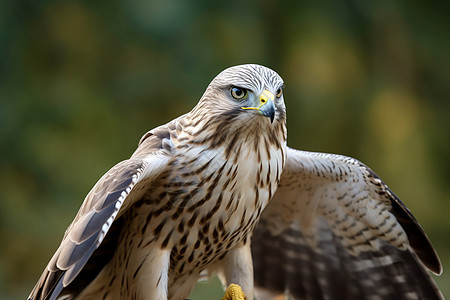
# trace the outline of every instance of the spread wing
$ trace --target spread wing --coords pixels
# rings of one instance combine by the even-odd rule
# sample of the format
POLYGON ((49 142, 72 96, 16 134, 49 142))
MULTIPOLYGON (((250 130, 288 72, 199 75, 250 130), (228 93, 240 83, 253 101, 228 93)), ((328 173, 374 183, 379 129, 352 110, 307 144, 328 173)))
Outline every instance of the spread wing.
POLYGON ((300 151, 288 148, 286 164, 279 187, 270 203, 263 213, 259 224, 254 233, 252 244, 256 285, 262 295, 272 296, 286 292, 295 299, 443 299, 442 295, 427 270, 440 274, 442 267, 438 257, 426 235, 409 210, 372 170, 357 160, 344 156, 300 151))
MULTIPOLYGON (((168 157, 158 151, 146 155, 136 156, 119 163, 111 169, 100 179, 87 196, 74 220, 67 230, 62 241, 30 295, 28 299, 56 299, 63 289, 73 282, 96 250, 103 244, 105 246, 108 242, 106 235, 120 215, 128 206, 141 197, 145 189, 143 188, 160 175, 167 165, 168 157)), ((102 253, 97 259, 104 260, 107 255, 102 253)), ((83 280, 88 280, 83 276, 78 276, 83 280)))

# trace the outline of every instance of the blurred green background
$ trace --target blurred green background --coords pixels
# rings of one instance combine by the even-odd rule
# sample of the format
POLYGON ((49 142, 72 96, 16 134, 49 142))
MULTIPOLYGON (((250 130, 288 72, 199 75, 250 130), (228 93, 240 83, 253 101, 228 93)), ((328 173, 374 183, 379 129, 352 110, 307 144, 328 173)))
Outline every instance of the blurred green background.
MULTIPOLYGON (((24 299, 32 289, 88 191, 107 169, 133 153, 141 134, 192 109, 212 78, 224 68, 241 63, 259 63, 275 69, 286 80, 285 99, 288 110, 289 145, 300 149, 345 154, 358 158, 373 168, 411 209, 429 235, 444 264, 444 274, 436 279, 444 294, 450 295, 450 274, 446 268, 450 262, 450 203, 450 113, 449 88, 450 68, 449 1, 330 1, 320 0, 298 1, 146 1, 142 0, 74 1, 15 0, 0 1, 0 299, 24 299)), ((206 295, 202 285, 192 299, 215 297, 206 295)))

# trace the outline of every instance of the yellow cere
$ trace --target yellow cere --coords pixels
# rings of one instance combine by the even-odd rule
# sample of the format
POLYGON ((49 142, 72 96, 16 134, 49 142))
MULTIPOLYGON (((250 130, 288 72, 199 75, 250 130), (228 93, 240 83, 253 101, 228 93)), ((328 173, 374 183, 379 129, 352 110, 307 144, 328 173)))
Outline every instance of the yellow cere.
POLYGON ((260 105, 257 107, 240 107, 243 109, 250 109, 259 110, 263 105, 267 103, 269 99, 273 101, 275 97, 274 98, 274 94, 267 90, 264 90, 261 94, 259 98, 260 102, 260 105))

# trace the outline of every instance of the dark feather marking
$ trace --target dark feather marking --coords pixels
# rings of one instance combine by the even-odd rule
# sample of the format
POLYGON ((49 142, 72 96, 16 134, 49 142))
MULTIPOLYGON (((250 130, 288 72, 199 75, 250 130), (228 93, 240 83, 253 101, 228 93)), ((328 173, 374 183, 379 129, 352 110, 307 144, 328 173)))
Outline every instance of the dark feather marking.
POLYGON ((135 280, 138 273, 141 268, 144 264, 147 258, 148 258, 148 253, 143 260, 141 262, 136 270, 133 275, 133 280, 135 280))
POLYGON ((161 273, 158 279, 156 284, 156 288, 158 288, 160 282, 162 277, 162 273, 161 273))
POLYGON ((200 230, 198 230, 198 240, 202 240, 204 237, 204 235, 202 231, 200 230))
MULTIPOLYGON (((269 162, 271 158, 270 151, 270 145, 266 138, 263 139, 264 141, 265 150, 267 155, 267 159, 269 162)), ((270 134, 269 135, 270 137, 270 134)))
POLYGON ((187 240, 188 233, 185 233, 181 239, 180 240, 180 245, 185 245, 187 240))
POLYGON ((282 160, 282 166, 286 165, 285 164, 285 158, 286 156, 284 152, 283 147, 280 147, 279 150, 280 150, 282 155, 281 154, 282 160))
POLYGON ((210 199, 212 192, 209 192, 202 200, 198 201, 194 204, 190 206, 187 210, 188 213, 191 213, 208 201, 210 199))
POLYGON ((229 160, 230 158, 230 156, 233 151, 234 147, 236 143, 240 138, 240 134, 238 134, 234 133, 234 135, 232 139, 227 146, 227 147, 225 151, 225 156, 226 160, 229 160))
POLYGON ((116 277, 116 276, 117 275, 113 274, 108 284, 109 287, 112 287, 115 281, 116 277))
POLYGON ((167 222, 167 218, 166 218, 162 220, 160 224, 156 227, 154 231, 154 235, 157 236, 159 235, 162 229, 166 223, 167 222))
POLYGON ((166 248, 170 240, 171 235, 172 237, 173 231, 174 230, 171 230, 164 240, 161 245, 161 248, 164 249, 166 248))
POLYGON ((232 180, 232 178, 228 176, 227 175, 227 180, 225 182, 222 186, 222 190, 226 190, 227 188, 230 184, 232 180))
POLYGON ((106 300, 109 294, 109 293, 110 292, 106 291, 103 296, 102 299, 105 300, 106 300))
POLYGON ((177 228, 179 233, 183 233, 184 231, 184 220, 185 219, 181 218, 177 228))
POLYGON ((268 197, 269 195, 268 200, 270 201, 272 197, 272 184, 270 183, 268 187, 268 195, 269 193, 268 197))
POLYGON ((193 262, 194 258, 194 252, 193 250, 188 258, 188 262, 191 263, 193 262))
POLYGON ((194 224, 196 219, 198 216, 198 212, 196 211, 195 210, 191 218, 188 222, 189 223, 187 223, 190 228, 192 228, 194 224))
POLYGON ((180 273, 182 273, 184 269, 185 265, 185 263, 183 262, 180 267, 178 271, 180 273))
POLYGON ((200 246, 200 240, 197 240, 194 246, 194 249, 198 249, 200 246))
POLYGON ((146 243, 141 246, 141 248, 145 248, 151 244, 157 239, 155 237, 151 239, 146 242, 146 243))
POLYGON ((187 205, 193 198, 196 194, 202 190, 201 188, 197 187, 190 192, 184 196, 182 197, 182 201, 175 212, 172 216, 172 220, 177 220, 179 217, 184 211, 187 205))
POLYGON ((203 234, 207 235, 209 230, 210 224, 209 222, 205 222, 205 223, 202 229, 203 234))
MULTIPOLYGON (((254 206, 257 207, 259 200, 260 202, 259 195, 259 189, 256 185, 254 188, 255 195, 255 199, 254 206)), ((243 218, 245 215, 244 213, 243 218)))
POLYGON ((214 228, 213 233, 213 239, 215 240, 213 240, 215 244, 217 244, 219 235, 217 230, 218 229, 214 228))
POLYGON ((268 163, 268 168, 266 180, 266 186, 269 185, 270 185, 271 169, 270 163, 268 163))
POLYGON ((218 224, 217 229, 221 232, 223 233, 225 231, 223 221, 221 217, 218 222, 218 224))
POLYGON ((153 213, 154 212, 150 211, 146 218, 146 221, 145 221, 141 230, 141 234, 144 235, 145 231, 146 231, 147 227, 150 223, 152 216, 153 213))
POLYGON ((234 169, 235 167, 236 169, 237 165, 231 165, 228 169, 225 175, 225 176, 229 177, 231 173, 234 169))
POLYGON ((259 162, 259 168, 257 172, 256 173, 256 179, 257 185, 258 183, 261 187, 262 185, 261 175, 262 171, 262 162, 259 162))
POLYGON ((235 198, 234 191, 229 199, 225 209, 227 212, 233 203, 235 198))
POLYGON ((211 163, 213 161, 214 157, 212 158, 201 167, 193 171, 192 174, 193 174, 197 175, 202 173, 211 163))
POLYGON ((210 220, 214 214, 218 211, 222 203, 223 197, 223 193, 220 193, 217 200, 216 199, 216 203, 212 210, 208 212, 208 214, 203 218, 202 219, 203 222, 206 222, 206 220, 210 220))
POLYGON ((192 205, 187 209, 187 212, 190 213, 197 209, 199 207, 203 205, 206 201, 210 200, 211 197, 214 189, 217 186, 221 176, 220 170, 222 171, 226 164, 226 162, 225 162, 217 173, 217 174, 210 186, 208 188, 207 193, 204 197, 204 198, 192 205))

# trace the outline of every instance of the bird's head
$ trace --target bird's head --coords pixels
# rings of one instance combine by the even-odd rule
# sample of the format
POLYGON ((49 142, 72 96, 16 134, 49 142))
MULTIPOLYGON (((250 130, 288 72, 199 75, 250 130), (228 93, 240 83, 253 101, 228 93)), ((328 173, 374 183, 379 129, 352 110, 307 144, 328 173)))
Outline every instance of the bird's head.
POLYGON ((212 80, 194 111, 205 119, 214 119, 217 117, 228 122, 260 123, 268 125, 280 122, 284 123, 286 118, 285 107, 283 96, 283 80, 276 72, 264 66, 253 64, 248 64, 230 67, 220 73, 212 80))
POLYGON ((187 116, 192 126, 188 131, 190 136, 197 142, 207 143, 214 147, 226 144, 229 148, 235 145, 249 142, 258 147, 260 140, 270 141, 279 148, 286 144, 286 111, 283 96, 283 80, 277 73, 266 67, 253 64, 247 64, 228 68, 217 75, 209 85, 197 105, 187 116))

